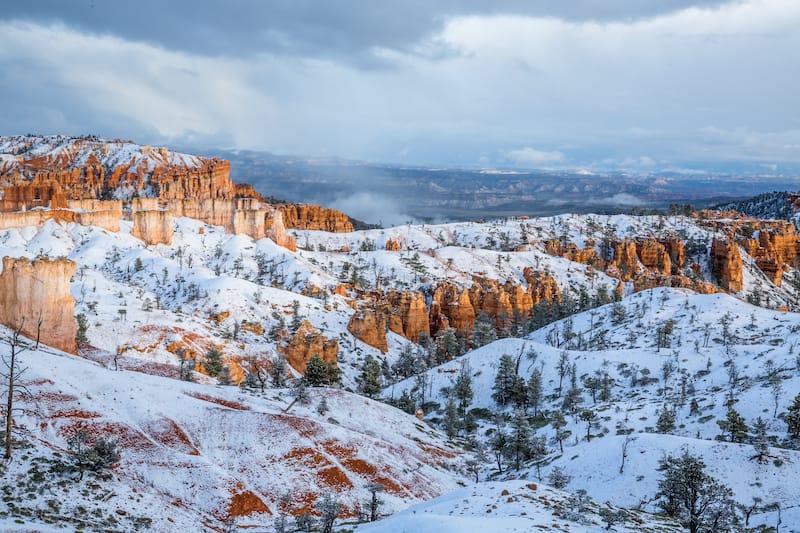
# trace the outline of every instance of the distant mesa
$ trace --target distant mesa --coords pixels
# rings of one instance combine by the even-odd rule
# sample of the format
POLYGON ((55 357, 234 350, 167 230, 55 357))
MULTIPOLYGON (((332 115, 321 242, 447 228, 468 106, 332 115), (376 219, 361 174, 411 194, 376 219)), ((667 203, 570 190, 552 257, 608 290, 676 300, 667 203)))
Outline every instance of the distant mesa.
POLYGON ((270 204, 249 185, 232 183, 228 161, 185 154, 119 140, 100 139, 93 137, 44 136, 0 136, 0 229, 37 225, 50 218, 100 227, 112 231, 119 231, 119 219, 133 220, 133 233, 148 244, 171 243, 171 217, 183 216, 224 227, 231 233, 248 235, 256 239, 270 237, 280 245, 294 251, 296 247, 293 237, 284 232, 288 228, 344 232, 353 231, 353 225, 344 213, 315 205, 293 204, 270 204), (159 213, 137 214, 142 212, 163 212, 159 213))

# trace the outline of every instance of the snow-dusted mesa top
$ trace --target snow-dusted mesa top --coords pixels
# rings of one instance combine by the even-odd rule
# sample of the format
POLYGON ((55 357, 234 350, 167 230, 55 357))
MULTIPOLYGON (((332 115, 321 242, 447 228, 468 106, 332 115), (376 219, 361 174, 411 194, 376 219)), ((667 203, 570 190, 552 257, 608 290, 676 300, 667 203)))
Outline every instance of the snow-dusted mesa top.
POLYGON ((58 135, 50 136, 0 136, 0 179, 4 186, 30 185, 35 187, 60 186, 68 198, 77 199, 113 197, 123 199, 139 196, 154 196, 164 198, 206 197, 215 198, 234 198, 236 189, 229 178, 229 162, 171 151, 166 148, 141 145, 125 140, 100 138, 93 136, 75 137, 58 135), (191 183, 199 182, 201 187, 190 187, 191 183))

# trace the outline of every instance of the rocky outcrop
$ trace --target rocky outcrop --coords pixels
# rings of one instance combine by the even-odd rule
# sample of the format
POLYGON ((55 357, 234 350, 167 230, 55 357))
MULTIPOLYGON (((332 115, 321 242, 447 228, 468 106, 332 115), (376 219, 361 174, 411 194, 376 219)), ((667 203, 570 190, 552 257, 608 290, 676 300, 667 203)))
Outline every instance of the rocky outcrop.
POLYGON ((636 244, 636 253, 641 264, 650 271, 654 271, 662 275, 670 275, 672 271, 672 262, 669 254, 664 246, 653 238, 639 240, 636 244))
POLYGON ((370 309, 363 309, 353 314, 350 319, 347 326, 348 331, 361 341, 385 353, 389 350, 386 338, 386 322, 383 316, 370 309))
POLYGON ((443 282, 436 287, 432 295, 429 313, 430 329, 432 335, 443 329, 450 327, 457 329, 465 335, 471 335, 474 329, 476 313, 471 301, 469 291, 451 282, 443 282))
POLYGON ((612 243, 613 251, 613 258, 606 269, 606 273, 623 281, 629 281, 636 277, 641 269, 641 265, 638 259, 636 244, 633 240, 627 239, 612 243))
POLYGON ((399 242, 392 239, 387 239, 387 240, 385 244, 385 250, 388 251, 400 251, 402 250, 401 246, 399 242))
POLYGON ((427 306, 423 295, 417 291, 408 290, 404 291, 391 291, 384 297, 388 305, 388 324, 390 330, 414 342, 418 342, 421 335, 430 335, 430 326, 427 306))
POLYGON ((33 261, 23 258, 3 257, 3 272, 0 276, 0 323, 10 328, 21 328, 23 334, 33 339, 39 338, 42 343, 70 353, 76 353, 76 339, 77 326, 74 314, 75 301, 70 292, 70 280, 76 269, 76 262, 63 258, 54 259, 40 258, 33 261))
POLYGON ((334 338, 328 339, 318 330, 311 325, 308 321, 304 320, 296 332, 292 335, 285 333, 277 344, 278 351, 285 357, 288 363, 300 373, 305 373, 307 362, 315 355, 319 355, 324 362, 336 363, 338 354, 338 340, 334 338))
POLYGON ((133 224, 132 235, 140 239, 149 245, 164 244, 170 246, 174 232, 173 217, 172 212, 161 210, 148 210, 146 211, 137 211, 133 213, 133 224))
POLYGON ((720 287, 729 292, 739 292, 743 290, 743 265, 738 245, 726 238, 716 238, 712 241, 711 252, 711 272, 716 278, 720 287))
POLYGON ((278 207, 283 213, 284 224, 287 228, 296 229, 300 229, 317 230, 340 233, 347 232, 352 232, 354 229, 349 217, 342 212, 317 205, 299 204, 283 204, 278 207))
POLYGON ((282 211, 275 211, 268 230, 266 231, 267 236, 280 246, 288 249, 292 251, 296 251, 296 240, 294 236, 288 234, 284 225, 282 211))
POLYGON ((452 327, 460 331, 466 336, 472 335, 477 314, 482 312, 492 319, 497 329, 502 330, 506 328, 514 321, 528 320, 535 304, 560 301, 561 295, 556 282, 552 277, 528 267, 523 272, 527 287, 508 281, 502 283, 498 280, 476 277, 468 290, 450 282, 444 282, 436 286, 432 296, 429 314, 430 332, 434 334, 448 327, 452 327))
POLYGON ((562 244, 560 240, 556 239, 552 239, 545 242, 545 249, 547 253, 551 255, 563 257, 572 261, 584 264, 596 264, 600 259, 594 247, 595 245, 594 241, 587 241, 584 248, 580 248, 574 243, 570 243, 562 244))

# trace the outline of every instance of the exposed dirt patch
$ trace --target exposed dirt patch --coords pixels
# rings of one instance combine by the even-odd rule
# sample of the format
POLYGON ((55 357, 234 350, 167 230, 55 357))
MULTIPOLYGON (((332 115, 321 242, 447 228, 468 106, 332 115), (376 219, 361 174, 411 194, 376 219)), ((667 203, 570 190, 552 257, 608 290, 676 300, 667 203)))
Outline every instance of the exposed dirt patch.
POLYGON ((197 456, 201 453, 194 447, 189 438, 179 425, 170 419, 163 419, 149 430, 150 436, 155 441, 176 451, 197 456))
POLYGON ((269 509, 260 498, 250 491, 244 491, 233 495, 230 502, 228 510, 228 516, 231 517, 248 515, 254 513, 266 513, 271 514, 269 509))
POLYGON ((228 408, 243 411, 251 410, 249 406, 233 401, 215 397, 208 395, 200 393, 185 393, 189 396, 212 403, 218 404, 228 408))

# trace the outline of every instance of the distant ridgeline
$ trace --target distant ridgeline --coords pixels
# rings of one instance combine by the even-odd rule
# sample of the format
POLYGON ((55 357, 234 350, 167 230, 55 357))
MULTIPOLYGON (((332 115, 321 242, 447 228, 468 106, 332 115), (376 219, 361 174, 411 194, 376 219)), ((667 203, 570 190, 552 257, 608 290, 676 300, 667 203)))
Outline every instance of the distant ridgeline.
POLYGON ((792 220, 797 226, 797 213, 800 208, 800 193, 792 193, 785 191, 775 191, 762 194, 746 199, 717 205, 712 208, 721 211, 736 211, 751 217, 765 219, 773 219, 792 220))

